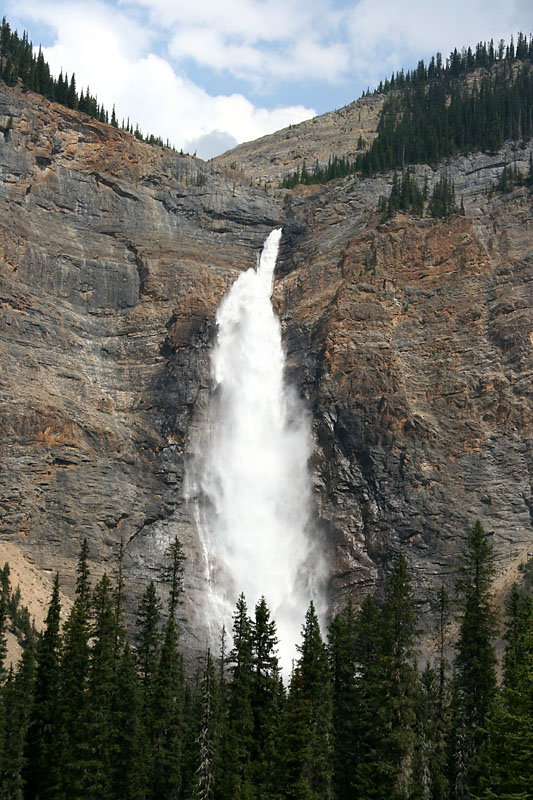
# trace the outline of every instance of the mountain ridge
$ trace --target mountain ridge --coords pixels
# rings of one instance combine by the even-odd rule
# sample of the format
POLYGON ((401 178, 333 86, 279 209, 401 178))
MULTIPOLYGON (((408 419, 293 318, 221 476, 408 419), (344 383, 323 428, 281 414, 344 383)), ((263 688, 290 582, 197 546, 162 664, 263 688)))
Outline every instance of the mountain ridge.
POLYGON ((506 139, 528 141, 532 132, 529 124, 532 89, 533 38, 529 50, 526 39, 520 34, 521 47, 497 60, 479 45, 475 57, 470 52, 461 56, 454 50, 444 67, 437 68, 433 57, 429 69, 421 61, 416 72, 398 73, 378 89, 337 110, 326 113, 256 140, 238 145, 212 161, 226 167, 233 166, 271 188, 327 182, 331 178, 352 173, 367 175, 377 174, 395 166, 402 169, 414 163, 430 163, 434 166, 445 158, 466 152, 487 151, 496 152, 506 139), (431 158, 424 158, 418 141, 418 156, 413 158, 413 143, 417 139, 434 139, 431 158), (340 169, 323 178, 313 179, 313 171, 325 169, 332 162, 340 162, 340 169), (501 97, 503 91, 511 86, 515 88, 514 96, 501 97), (394 129, 403 127, 398 141, 394 142, 394 129), (482 118, 487 130, 484 138, 479 130, 482 118), (307 171, 307 180, 297 180, 300 171, 307 171), (403 153, 400 159, 392 154, 399 146, 403 153), (514 106, 515 119, 510 122, 509 111, 514 106), (387 139, 379 155, 380 140, 387 139), (431 121, 426 130, 426 119, 431 121))
POLYGON ((209 161, 227 169, 232 166, 270 188, 278 188, 283 178, 292 172, 305 160, 310 169, 317 160, 323 166, 331 155, 341 155, 353 159, 362 151, 356 147, 360 136, 370 144, 376 136, 379 115, 385 100, 385 95, 372 95, 355 101, 340 109, 319 115, 311 119, 285 128, 252 141, 243 143, 209 161))

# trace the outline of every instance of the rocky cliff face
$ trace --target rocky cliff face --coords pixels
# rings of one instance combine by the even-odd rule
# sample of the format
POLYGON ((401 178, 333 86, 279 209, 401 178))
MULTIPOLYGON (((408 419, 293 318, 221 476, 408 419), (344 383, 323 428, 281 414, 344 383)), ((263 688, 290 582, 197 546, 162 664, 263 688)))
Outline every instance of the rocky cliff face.
MULTIPOLYGON (((400 215, 382 224, 375 210, 380 194, 389 194, 385 179, 329 186, 307 201, 295 201, 307 224, 285 247, 291 271, 277 283, 276 298, 282 313, 294 373, 312 408, 316 431, 315 478, 320 510, 335 543, 332 572, 335 603, 380 583, 394 552, 404 551, 411 565, 422 620, 428 622, 429 596, 441 580, 453 584, 463 537, 478 517, 494 538, 501 586, 532 550, 533 313, 531 195, 523 188, 507 196, 487 193, 507 160, 517 159, 525 172, 529 153, 507 151, 496 159, 481 155, 456 160, 447 170, 465 204, 466 216, 437 221, 400 215)), ((430 185, 439 175, 427 170, 430 185)), ((421 182, 426 170, 417 168, 421 182)))
POLYGON ((216 307, 228 285, 251 264, 267 233, 281 218, 281 203, 255 186, 197 160, 137 142, 133 137, 31 95, 3 89, 0 97, 1 161, 0 271, 1 425, 2 456, 0 478, 1 536, 29 554, 42 570, 59 570, 71 591, 80 540, 87 535, 96 575, 109 567, 121 537, 127 545, 127 567, 134 589, 153 574, 171 538, 178 532, 190 552, 190 586, 196 569, 193 526, 181 492, 186 443, 196 399, 209 380, 208 347, 216 307))
MULTIPOLYGON (((155 574, 169 540, 179 534, 188 553, 184 617, 200 604, 202 566, 192 508, 184 500, 185 463, 196 426, 201 424, 209 390, 209 350, 218 302, 239 271, 249 267, 270 228, 281 223, 285 230, 274 297, 282 319, 290 372, 312 411, 316 438, 313 471, 318 514, 331 567, 332 606, 380 584, 396 551, 403 549, 412 565, 420 610, 442 580, 453 582, 461 541, 477 517, 494 536, 502 582, 533 547, 531 477, 533 460, 531 391, 533 331, 531 196, 523 189, 487 196, 507 157, 526 168, 529 150, 460 159, 448 166, 467 213, 444 222, 400 216, 382 225, 375 210, 380 195, 388 191, 391 176, 358 183, 351 177, 306 196, 268 193, 235 171, 140 143, 129 135, 31 95, 2 87, 0 94, 0 296, 1 402, 0 539, 30 557, 41 571, 59 570, 70 592, 81 538, 87 535, 96 576, 110 566, 121 537, 126 545, 126 567, 132 595, 155 574)), ((187 631, 189 645, 203 647, 203 632, 191 622, 187 631)), ((427 170, 430 184, 439 176, 427 170)))

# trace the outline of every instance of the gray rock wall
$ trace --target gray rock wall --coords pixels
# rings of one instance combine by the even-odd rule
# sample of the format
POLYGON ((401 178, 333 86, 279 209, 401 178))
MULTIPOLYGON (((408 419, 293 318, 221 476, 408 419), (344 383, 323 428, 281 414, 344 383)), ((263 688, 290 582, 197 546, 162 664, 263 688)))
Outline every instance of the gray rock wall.
MULTIPOLYGON (((331 607, 380 587, 399 549, 409 558, 423 623, 430 628, 429 598, 442 581, 453 586, 461 543, 477 517, 492 532, 497 551, 501 592, 533 547, 531 484, 532 460, 532 275, 531 197, 525 189, 488 196, 507 159, 526 169, 530 151, 508 149, 495 157, 478 154, 446 164, 467 213, 443 222, 400 215, 382 225, 375 210, 380 196, 389 194, 392 176, 357 183, 353 177, 299 196, 270 194, 234 171, 140 143, 129 135, 34 96, 2 87, 0 94, 0 442, 0 538, 30 555, 41 570, 61 572, 66 591, 72 591, 79 543, 87 535, 94 575, 110 569, 121 537, 126 545, 126 569, 132 599, 159 570, 166 545, 178 534, 188 552, 184 617, 190 649, 203 648, 205 633, 193 617, 202 600, 202 567, 193 510, 184 500, 184 474, 196 428, 203 422, 209 387, 209 347, 214 334, 214 314, 224 292, 241 270, 249 267, 269 230, 280 223, 285 229, 273 298, 281 317, 291 377, 313 414, 316 443, 312 464, 317 514, 331 565, 331 607)), ((416 173, 434 183, 441 173, 420 166, 416 173)))

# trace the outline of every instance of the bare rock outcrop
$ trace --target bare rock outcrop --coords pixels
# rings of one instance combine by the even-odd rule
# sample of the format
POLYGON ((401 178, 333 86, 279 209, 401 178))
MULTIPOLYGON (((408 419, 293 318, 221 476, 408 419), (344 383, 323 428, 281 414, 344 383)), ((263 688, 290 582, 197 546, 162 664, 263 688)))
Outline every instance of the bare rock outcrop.
MULTIPOLYGON (((323 519, 335 538, 332 572, 334 603, 363 594, 386 574, 393 552, 405 552, 414 575, 417 600, 425 613, 438 582, 453 585, 457 576, 457 555, 466 533, 478 517, 493 536, 500 577, 532 554, 533 389, 533 255, 531 194, 520 188, 509 196, 488 191, 506 162, 514 160, 525 173, 530 151, 508 151, 494 158, 479 154, 446 165, 466 208, 466 217, 456 215, 445 221, 401 215, 383 223, 376 210, 379 196, 389 192, 385 177, 353 184, 348 180, 326 187, 302 204, 307 228, 295 236, 285 252, 287 274, 277 283, 276 297, 284 322, 294 376, 313 410, 317 444, 314 463, 317 499, 323 519)), ((430 186, 440 173, 419 167, 420 180, 427 171, 430 186)))
POLYGON ((82 538, 87 536, 95 576, 111 567, 121 537, 126 545, 129 577, 134 591, 158 570, 165 548, 178 530, 190 552, 189 602, 194 604, 195 530, 183 500, 184 452, 197 395, 209 382, 208 343, 214 315, 224 291, 241 270, 251 265, 267 233, 281 218, 280 202, 251 183, 189 157, 138 142, 134 137, 34 95, 3 87, 0 96, 0 203, 0 292, 1 406, 0 537, 18 544, 42 570, 59 569, 67 591, 72 591, 77 556, 82 538))
MULTIPOLYGON (((285 227, 273 299, 281 316, 291 375, 313 414, 316 446, 312 464, 317 512, 331 566, 332 607, 381 584, 398 549, 409 557, 421 612, 442 580, 453 584, 461 542, 477 517, 493 535, 502 582, 533 549, 532 445, 533 252, 531 196, 524 187, 505 195, 489 192, 507 161, 527 169, 529 149, 457 159, 445 166, 467 211, 444 221, 400 215, 384 223, 376 211, 379 198, 390 190, 392 175, 361 182, 352 177, 299 195, 266 192, 254 182, 277 173, 261 172, 277 142, 258 142, 255 180, 240 175, 221 158, 210 164, 142 143, 127 134, 38 97, 0 87, 0 351, 0 538, 31 558, 40 571, 60 570, 66 594, 71 593, 81 538, 88 538, 94 575, 111 569, 120 538, 126 546, 126 570, 132 598, 159 569, 166 546, 177 533, 187 549, 186 597, 187 641, 191 649, 204 647, 204 634, 191 613, 201 602, 203 568, 193 511, 183 497, 186 459, 196 426, 202 423, 210 383, 209 356, 216 308, 230 283, 251 263, 271 227, 285 227)), ((440 173, 419 166, 416 173, 431 186, 440 173)))

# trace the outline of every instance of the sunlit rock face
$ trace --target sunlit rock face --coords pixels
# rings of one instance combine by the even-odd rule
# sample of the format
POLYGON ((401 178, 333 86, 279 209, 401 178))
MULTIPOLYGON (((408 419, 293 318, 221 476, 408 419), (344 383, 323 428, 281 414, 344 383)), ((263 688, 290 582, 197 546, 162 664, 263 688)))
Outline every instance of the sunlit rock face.
MULTIPOLYGON (((524 188, 507 195, 487 194, 508 159, 527 172, 529 149, 458 159, 446 166, 459 197, 464 196, 466 215, 442 222, 399 215, 383 225, 375 211, 380 196, 389 192, 392 176, 356 183, 351 177, 306 197, 269 193, 242 175, 137 142, 126 134, 31 95, 2 87, 0 95, 0 236, 1 464, 0 479, 1 537, 32 556, 37 567, 62 573, 65 591, 71 591, 81 537, 88 537, 94 575, 109 569, 121 537, 125 544, 131 606, 142 585, 156 574, 170 539, 179 534, 188 554, 183 618, 193 619, 205 596, 205 566, 194 509, 184 495, 185 468, 209 409, 217 309, 232 283, 253 264, 269 231, 281 225, 284 231, 274 278, 273 304, 280 317, 287 378, 302 400, 312 423, 311 505, 323 531, 331 607, 379 587, 399 549, 409 558, 421 613, 442 580, 452 586, 462 539, 477 517, 494 536, 501 588, 532 546, 532 240, 530 198, 524 188)), ((185 641, 190 650, 204 648, 207 634, 197 623, 186 626, 185 641)), ((430 184, 440 176, 427 169, 430 184)))
MULTIPOLYGON (((383 224, 374 212, 380 194, 389 194, 391 177, 352 184, 349 180, 298 204, 308 224, 288 242, 285 257, 291 269, 276 286, 275 301, 281 310, 289 359, 313 415, 317 445, 314 456, 316 491, 323 521, 331 526, 337 560, 332 572, 332 594, 338 604, 355 593, 359 597, 382 580, 394 553, 405 552, 411 566, 422 625, 430 626, 429 599, 441 581, 452 587, 457 577, 457 558, 465 533, 478 517, 492 536, 498 555, 498 593, 516 576, 516 566, 532 552, 532 453, 533 321, 531 199, 527 190, 489 197, 488 188, 496 181, 505 159, 519 158, 518 168, 526 171, 530 151, 509 151, 492 158, 481 154, 457 160, 446 166, 467 213, 444 222, 401 215, 383 224)), ((419 179, 437 180, 440 173, 417 168, 419 179)))

